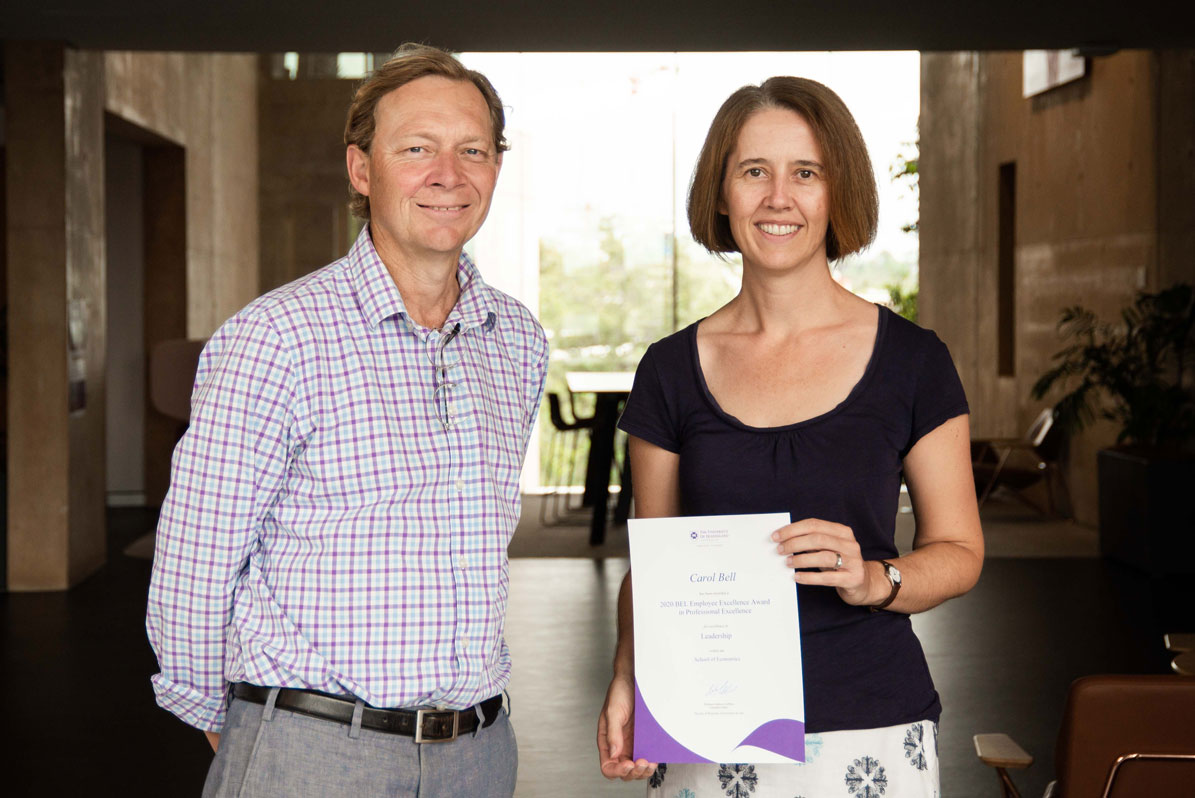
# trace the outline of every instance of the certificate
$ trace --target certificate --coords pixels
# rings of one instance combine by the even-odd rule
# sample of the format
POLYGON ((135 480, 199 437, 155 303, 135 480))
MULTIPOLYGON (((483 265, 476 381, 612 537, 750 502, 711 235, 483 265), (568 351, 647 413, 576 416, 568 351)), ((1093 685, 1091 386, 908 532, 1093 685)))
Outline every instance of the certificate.
POLYGON ((804 761, 804 708, 797 594, 791 571, 769 536, 790 521, 787 513, 630 520, 629 525, 634 621, 635 675, 634 757, 658 763, 788 763, 804 761))

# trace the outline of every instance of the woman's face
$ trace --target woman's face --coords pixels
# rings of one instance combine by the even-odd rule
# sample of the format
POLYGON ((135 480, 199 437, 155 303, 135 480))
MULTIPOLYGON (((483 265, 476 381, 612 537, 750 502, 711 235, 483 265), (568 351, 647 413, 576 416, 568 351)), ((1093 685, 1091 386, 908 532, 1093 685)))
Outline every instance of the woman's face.
POLYGON ((825 262, 825 238, 827 229, 829 189, 820 149, 811 128, 799 114, 789 109, 767 108, 756 112, 748 118, 728 159, 719 210, 728 216, 730 229, 747 268, 788 269, 813 261, 825 262))

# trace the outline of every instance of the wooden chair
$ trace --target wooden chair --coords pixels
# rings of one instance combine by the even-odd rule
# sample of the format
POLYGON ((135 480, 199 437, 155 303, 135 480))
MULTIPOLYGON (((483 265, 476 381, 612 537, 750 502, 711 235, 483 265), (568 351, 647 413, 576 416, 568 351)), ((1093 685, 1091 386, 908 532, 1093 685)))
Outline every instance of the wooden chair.
MULTIPOLYGON (((1018 491, 1044 480, 1047 490, 1049 515, 1057 514, 1057 503, 1055 499, 1055 482, 1061 486, 1069 510, 1070 498, 1061 464, 1061 460, 1065 439, 1061 426, 1055 423, 1057 412, 1051 408, 1046 408, 1038 416, 1022 438, 1003 438, 973 439, 971 443, 972 465, 976 487, 979 492, 978 502, 981 507, 997 486, 1006 486, 1018 491)), ((1040 512, 1040 508, 1031 505, 1040 512)))
MULTIPOLYGON (((1048 786, 1043 798, 1133 798, 1137 796, 1185 796, 1195 794, 1195 678, 1163 675, 1106 675, 1084 677, 1071 684, 1055 751, 1056 780, 1048 786)), ((980 734, 973 737, 979 759, 996 770, 1005 798, 1020 798, 1006 769, 1025 767, 1034 759, 1005 734, 980 734)))

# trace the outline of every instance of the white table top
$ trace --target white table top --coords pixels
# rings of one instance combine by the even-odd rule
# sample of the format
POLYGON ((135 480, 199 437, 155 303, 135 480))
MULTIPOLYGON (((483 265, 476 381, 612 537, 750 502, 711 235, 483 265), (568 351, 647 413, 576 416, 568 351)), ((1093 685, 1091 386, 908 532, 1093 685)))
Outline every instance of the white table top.
POLYGON ((566 372, 566 380, 569 391, 573 393, 630 393, 634 377, 634 372, 566 372))

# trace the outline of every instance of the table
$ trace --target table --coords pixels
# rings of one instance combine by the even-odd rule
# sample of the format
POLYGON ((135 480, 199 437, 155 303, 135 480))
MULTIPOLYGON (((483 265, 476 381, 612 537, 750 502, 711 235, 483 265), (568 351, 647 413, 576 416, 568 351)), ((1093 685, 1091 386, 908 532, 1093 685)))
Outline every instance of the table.
MULTIPOLYGON (((601 545, 605 539, 607 505, 609 496, 609 472, 614 459, 614 442, 617 422, 623 403, 629 394, 633 382, 634 372, 566 372, 566 382, 570 393, 591 393, 595 395, 594 425, 592 429, 582 506, 593 508, 590 536, 590 545, 601 545)), ((621 490, 615 512, 615 522, 625 522, 628 515, 631 497, 629 461, 624 470, 621 490)))

